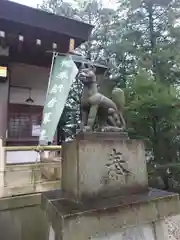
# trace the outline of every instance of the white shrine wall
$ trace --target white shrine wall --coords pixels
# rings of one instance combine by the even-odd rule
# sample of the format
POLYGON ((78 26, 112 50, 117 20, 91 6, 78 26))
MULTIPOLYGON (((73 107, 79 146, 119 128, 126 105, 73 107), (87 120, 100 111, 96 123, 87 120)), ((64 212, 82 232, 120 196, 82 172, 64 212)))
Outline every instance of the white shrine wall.
MULTIPOLYGON (((49 76, 50 69, 48 68, 40 67, 18 63, 13 63, 10 68, 10 80, 9 99, 9 103, 12 104, 26 104, 26 99, 29 98, 29 92, 28 88, 32 89, 31 90, 31 97, 34 101, 33 105, 39 106, 43 106, 45 101, 48 84, 49 76), (23 87, 25 88, 20 88, 23 87)), ((16 163, 27 162, 25 163, 39 161, 39 155, 34 151, 28 151, 20 152, 22 151, 18 151, 16 152, 7 152, 6 159, 7 159, 7 163, 16 163)))
POLYGON ((17 63, 15 63, 11 65, 10 80, 10 85, 15 86, 17 86, 17 88, 10 87, 9 99, 9 103, 23 104, 27 104, 25 102, 28 97, 29 97, 29 93, 28 89, 23 89, 20 87, 24 87, 31 88, 31 97, 34 101, 34 105, 36 105, 43 106, 45 101, 46 93, 48 85, 49 74, 50 70, 49 68, 40 67, 29 65, 17 63))

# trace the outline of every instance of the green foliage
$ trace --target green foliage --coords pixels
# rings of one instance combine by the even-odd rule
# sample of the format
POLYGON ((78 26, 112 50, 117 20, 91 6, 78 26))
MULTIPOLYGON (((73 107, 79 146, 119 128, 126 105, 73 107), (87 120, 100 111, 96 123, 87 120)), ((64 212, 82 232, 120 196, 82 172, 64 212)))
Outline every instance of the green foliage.
POLYGON ((179 144, 175 144, 175 140, 179 135, 177 130, 179 127, 180 110, 175 107, 174 106, 179 99, 179 92, 175 87, 166 85, 156 80, 145 72, 139 72, 136 76, 129 84, 126 90, 127 104, 128 108, 126 114, 127 119, 129 127, 135 131, 139 135, 143 136, 147 140, 147 147, 152 150, 153 158, 156 162, 160 162, 160 163, 179 160, 177 154, 179 150, 179 144))

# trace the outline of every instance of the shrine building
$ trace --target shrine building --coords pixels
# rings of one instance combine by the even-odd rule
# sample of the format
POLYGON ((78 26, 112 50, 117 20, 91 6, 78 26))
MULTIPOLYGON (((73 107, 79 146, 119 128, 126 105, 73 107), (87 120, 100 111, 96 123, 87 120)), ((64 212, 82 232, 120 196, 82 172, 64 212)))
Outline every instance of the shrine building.
POLYGON ((55 51, 62 53, 67 53, 71 42, 73 40, 75 48, 79 46, 84 42, 87 41, 93 27, 83 22, 59 16, 43 11, 5 0, 1 0, 0 3, 0 136, 3 140, 5 145, 15 146, 22 145, 34 145, 38 144, 38 127, 41 123, 42 113, 46 95, 50 70, 52 59, 52 52, 55 51))

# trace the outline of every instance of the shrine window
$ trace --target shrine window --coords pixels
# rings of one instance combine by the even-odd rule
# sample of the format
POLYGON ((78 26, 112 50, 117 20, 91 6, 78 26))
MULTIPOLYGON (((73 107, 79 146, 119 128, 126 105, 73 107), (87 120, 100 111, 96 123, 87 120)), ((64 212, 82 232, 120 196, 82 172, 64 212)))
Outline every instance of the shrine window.
POLYGON ((42 117, 43 107, 41 106, 36 106, 21 104, 9 104, 8 119, 8 142, 9 142, 14 145, 22 145, 27 144, 29 145, 30 143, 35 144, 38 142, 40 132, 40 128, 42 117))

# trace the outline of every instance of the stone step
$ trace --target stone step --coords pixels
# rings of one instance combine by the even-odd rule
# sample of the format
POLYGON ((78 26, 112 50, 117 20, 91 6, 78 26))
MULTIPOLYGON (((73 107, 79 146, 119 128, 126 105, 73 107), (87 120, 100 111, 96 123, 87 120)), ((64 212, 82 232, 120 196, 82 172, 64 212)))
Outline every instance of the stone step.
POLYGON ((51 223, 53 228, 56 233, 61 234, 63 233, 62 239, 85 240, 105 233, 112 234, 122 231, 122 228, 128 228, 134 226, 141 226, 141 225, 159 221, 167 217, 179 214, 180 212, 180 203, 178 194, 176 194, 154 189, 150 189, 145 193, 129 196, 110 198, 95 199, 92 201, 87 201, 79 203, 72 201, 69 195, 60 190, 44 193, 42 195, 42 207, 51 223))

